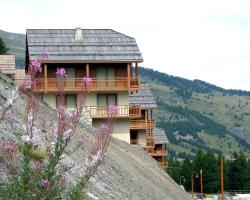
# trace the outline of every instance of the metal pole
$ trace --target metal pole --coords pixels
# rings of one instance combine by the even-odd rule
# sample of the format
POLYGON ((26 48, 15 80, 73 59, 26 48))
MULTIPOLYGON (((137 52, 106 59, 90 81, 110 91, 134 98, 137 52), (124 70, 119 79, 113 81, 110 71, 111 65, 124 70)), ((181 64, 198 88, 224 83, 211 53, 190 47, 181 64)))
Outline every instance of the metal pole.
POLYGON ((224 200, 224 166, 223 159, 221 156, 221 199, 224 200))
POLYGON ((201 196, 202 200, 203 200, 203 192, 202 179, 202 170, 200 170, 200 185, 201 189, 200 187, 201 191, 201 196))

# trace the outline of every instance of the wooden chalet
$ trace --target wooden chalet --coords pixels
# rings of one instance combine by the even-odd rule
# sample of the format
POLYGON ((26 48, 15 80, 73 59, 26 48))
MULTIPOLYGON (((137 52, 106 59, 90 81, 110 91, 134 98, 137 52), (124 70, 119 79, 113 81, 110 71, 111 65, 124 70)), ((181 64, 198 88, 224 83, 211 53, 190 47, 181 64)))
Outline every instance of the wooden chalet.
POLYGON ((107 105, 114 104, 118 106, 118 112, 117 119, 114 125, 114 132, 113 136, 128 142, 130 142, 129 127, 129 119, 138 117, 140 113, 140 106, 129 106, 129 93, 138 90, 140 86, 140 81, 138 77, 138 63, 144 61, 134 38, 128 36, 110 29, 85 29, 77 28, 75 29, 28 29, 26 35, 26 70, 27 70, 29 62, 39 58, 42 52, 47 51, 49 54, 48 58, 42 60, 42 73, 38 81, 37 90, 42 93, 42 100, 54 108, 56 107, 56 96, 58 92, 56 73, 57 68, 62 67, 66 69, 67 77, 65 81, 65 91, 66 107, 71 108, 77 106, 79 97, 78 95, 81 88, 81 81, 83 77, 91 77, 93 81, 87 99, 86 110, 89 114, 89 118, 94 126, 97 126, 107 118, 107 105))
POLYGON ((130 143, 141 146, 154 158, 159 162, 162 168, 166 168, 167 166, 166 158, 167 154, 166 145, 168 142, 166 135, 163 129, 159 129, 155 127, 155 120, 153 114, 153 110, 158 107, 155 102, 152 94, 150 90, 149 85, 145 82, 141 82, 141 86, 137 93, 130 93, 130 106, 136 106, 140 107, 140 115, 136 118, 130 119, 130 143))
POLYGON ((11 78, 14 78, 15 72, 15 56, 13 55, 0 55, 0 72, 6 75, 11 78))

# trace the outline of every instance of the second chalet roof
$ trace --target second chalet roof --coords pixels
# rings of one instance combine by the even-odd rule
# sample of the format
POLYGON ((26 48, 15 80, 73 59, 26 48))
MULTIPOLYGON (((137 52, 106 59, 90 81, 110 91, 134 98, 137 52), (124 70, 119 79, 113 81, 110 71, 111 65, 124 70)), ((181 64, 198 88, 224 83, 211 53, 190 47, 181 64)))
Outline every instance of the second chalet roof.
POLYGON ((140 87, 139 91, 129 95, 130 106, 131 105, 140 105, 142 109, 152 108, 156 108, 157 106, 154 100, 153 94, 151 93, 149 85, 146 82, 142 81, 140 87))
POLYGON ((31 60, 37 59, 42 52, 47 51, 50 55, 48 59, 44 62, 62 62, 64 61, 81 62, 142 62, 143 60, 142 56, 136 42, 134 38, 128 36, 115 31, 110 29, 82 29, 78 28, 76 29, 27 29, 27 42, 29 58, 31 60))
POLYGON ((169 142, 164 130, 161 128, 153 128, 154 143, 157 144, 164 144, 169 143, 169 142))

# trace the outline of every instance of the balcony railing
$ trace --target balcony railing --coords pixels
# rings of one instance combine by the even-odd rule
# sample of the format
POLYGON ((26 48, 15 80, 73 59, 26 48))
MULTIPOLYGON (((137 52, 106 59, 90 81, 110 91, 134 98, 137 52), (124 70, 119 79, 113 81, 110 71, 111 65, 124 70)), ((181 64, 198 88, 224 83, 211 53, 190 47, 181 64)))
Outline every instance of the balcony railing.
MULTIPOLYGON (((134 90, 138 90, 139 88, 140 83, 139 78, 134 78, 130 80, 129 84, 128 81, 127 77, 115 77, 113 78, 92 78, 92 83, 90 87, 89 88, 90 91, 119 91, 134 90)), ((56 78, 48 78, 46 79, 42 78, 37 80, 37 90, 41 92, 46 91, 50 92, 54 92, 58 91, 58 79, 56 78)), ((67 91, 75 91, 73 92, 81 91, 83 87, 82 86, 82 78, 66 78, 65 81, 65 86, 64 90, 67 91)))
POLYGON ((166 161, 161 161, 163 162, 159 162, 161 168, 166 169, 168 166, 168 162, 166 161))
MULTIPOLYGON (((90 114, 91 118, 107 118, 108 116, 108 107, 110 106, 106 105, 108 106, 90 106, 90 114)), ((118 105, 117 108, 117 113, 116 117, 119 118, 129 118, 129 106, 127 105, 118 105)))
POLYGON ((142 119, 144 120, 130 120, 130 128, 131 130, 135 129, 133 130, 138 129, 149 129, 154 128, 155 124, 154 120, 148 120, 142 119))
POLYGON ((138 139, 130 139, 130 144, 137 145, 138 145, 139 142, 138 139))
POLYGON ((166 149, 158 149, 160 150, 155 150, 149 154, 152 156, 157 157, 162 157, 167 155, 167 153, 166 149))

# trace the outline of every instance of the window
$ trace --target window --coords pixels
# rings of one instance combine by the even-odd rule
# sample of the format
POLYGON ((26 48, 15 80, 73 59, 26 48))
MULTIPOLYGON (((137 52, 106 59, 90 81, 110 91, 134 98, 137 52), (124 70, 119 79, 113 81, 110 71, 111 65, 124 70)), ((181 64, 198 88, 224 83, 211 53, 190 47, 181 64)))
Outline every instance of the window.
POLYGON ((101 106, 112 105, 117 105, 117 95, 115 94, 98 94, 97 97, 97 105, 101 106))
POLYGON ((75 108, 76 106, 76 95, 68 94, 66 95, 65 96, 65 104, 67 108, 75 108))
POLYGON ((102 87, 110 87, 115 86, 115 82, 114 79, 116 75, 115 74, 115 68, 113 67, 98 67, 96 73, 96 77, 99 79, 103 79, 102 81, 98 81, 97 86, 102 87))
POLYGON ((65 85, 65 87, 69 87, 70 88, 75 87, 75 68, 66 68, 66 73, 67 77, 65 85))

